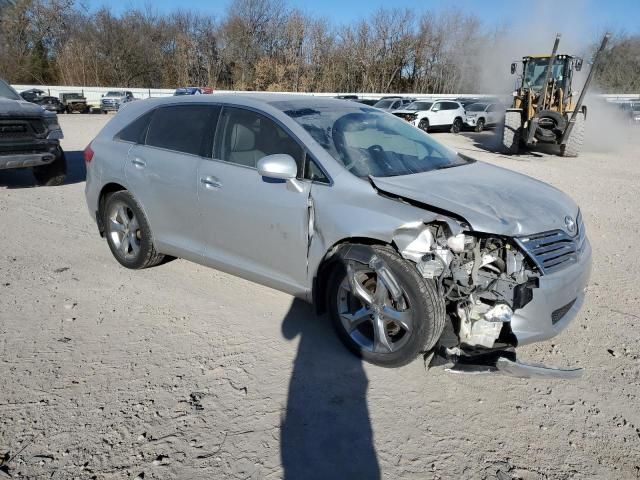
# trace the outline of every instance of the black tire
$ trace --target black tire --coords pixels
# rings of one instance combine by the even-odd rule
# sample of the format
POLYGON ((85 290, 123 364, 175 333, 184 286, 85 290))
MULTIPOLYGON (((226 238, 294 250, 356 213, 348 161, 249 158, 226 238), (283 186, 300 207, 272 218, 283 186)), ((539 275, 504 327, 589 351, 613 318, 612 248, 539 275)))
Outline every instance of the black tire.
POLYGON ((430 124, 429 125, 429 120, 426 118, 424 118, 419 121, 418 128, 428 133, 430 124))
MULTIPOLYGON (((384 246, 373 246, 372 248, 377 256, 381 258, 401 288, 411 310, 412 328, 409 336, 397 350, 384 353, 375 352, 361 347, 351 336, 342 324, 338 303, 341 286, 346 278, 346 264, 336 263, 329 280, 327 302, 331 319, 339 337, 346 347, 357 356, 370 363, 383 367, 399 367, 410 363, 422 353, 431 350, 440 337, 445 326, 445 305, 433 281, 424 279, 418 272, 414 264, 402 258, 393 248, 384 246)), ((370 270, 368 265, 352 261, 351 266, 356 270, 370 270)))
POLYGON ((111 194, 106 198, 101 214, 107 240, 110 250, 118 262, 125 267, 131 269, 142 269, 157 265, 163 261, 164 255, 156 251, 153 240, 151 229, 144 213, 135 198, 128 191, 124 190, 111 194), (118 209, 121 205, 126 207, 126 213, 130 222, 137 219, 137 227, 133 233, 136 239, 137 254, 132 246, 130 249, 132 254, 125 254, 116 242, 118 234, 112 221, 114 209, 118 209))
POLYGON ((453 123, 451 127, 451 133, 457 134, 462 130, 463 126, 463 122, 461 118, 457 117, 458 118, 455 118, 453 123))
POLYGON ((475 128, 475 132, 479 133, 483 131, 485 126, 485 121, 483 118, 479 118, 477 122, 475 128))
POLYGON ((53 162, 49 164, 35 167, 32 168, 32 172, 37 185, 42 186, 58 186, 64 184, 66 179, 67 167, 66 157, 62 149, 58 148, 56 152, 56 156, 53 162))
POLYGON ((507 111, 505 115, 503 124, 502 125, 502 152, 508 154, 519 154, 520 146, 522 127, 522 117, 520 111, 507 111))
POLYGON ((579 112, 576 117, 574 125, 566 144, 560 146, 560 155, 566 157, 577 157, 581 151, 584 140, 585 128, 585 119, 583 113, 579 112))

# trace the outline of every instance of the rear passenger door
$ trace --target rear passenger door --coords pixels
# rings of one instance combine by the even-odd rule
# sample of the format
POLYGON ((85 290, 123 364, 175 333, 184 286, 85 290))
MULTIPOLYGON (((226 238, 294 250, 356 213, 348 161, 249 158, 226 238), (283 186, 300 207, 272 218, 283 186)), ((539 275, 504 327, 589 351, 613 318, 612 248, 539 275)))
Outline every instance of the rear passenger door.
POLYGON ((157 248, 164 253, 200 261, 204 249, 197 205, 197 169, 202 156, 211 150, 215 128, 220 107, 215 105, 181 104, 160 107, 150 112, 144 140, 133 146, 129 153, 125 168, 125 174, 133 194, 141 204, 148 218, 157 248))
POLYGON ((256 170, 257 161, 267 155, 279 153, 289 154, 298 162, 300 172, 305 151, 286 131, 271 119, 259 113, 237 107, 224 107, 219 121, 213 159, 201 160, 198 170, 198 197, 206 245, 206 263, 237 275, 287 291, 293 294, 301 293, 306 282, 306 276, 309 182, 301 180, 302 192, 294 190, 285 182, 261 177, 256 170))

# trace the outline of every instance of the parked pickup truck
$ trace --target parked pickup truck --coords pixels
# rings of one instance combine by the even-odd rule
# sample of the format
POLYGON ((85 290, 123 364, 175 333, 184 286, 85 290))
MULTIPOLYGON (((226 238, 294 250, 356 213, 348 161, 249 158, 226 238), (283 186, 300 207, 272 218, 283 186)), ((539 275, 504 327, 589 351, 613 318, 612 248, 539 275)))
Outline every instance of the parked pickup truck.
POLYGON ((118 111, 122 105, 132 101, 136 100, 131 91, 109 91, 108 93, 102 96, 100 104, 100 109, 102 113, 106 113, 110 111, 118 111))
POLYGON ((81 93, 73 92, 66 92, 64 93, 60 93, 60 102, 64 105, 66 113, 72 113, 76 112, 83 113, 90 113, 90 107, 87 103, 87 99, 81 93))
POLYGON ((26 101, 10 86, 0 79, 0 170, 23 168, 31 168, 36 181, 39 185, 53 186, 62 184, 66 177, 66 159, 60 144, 63 135, 56 114, 45 110, 40 106, 26 101))

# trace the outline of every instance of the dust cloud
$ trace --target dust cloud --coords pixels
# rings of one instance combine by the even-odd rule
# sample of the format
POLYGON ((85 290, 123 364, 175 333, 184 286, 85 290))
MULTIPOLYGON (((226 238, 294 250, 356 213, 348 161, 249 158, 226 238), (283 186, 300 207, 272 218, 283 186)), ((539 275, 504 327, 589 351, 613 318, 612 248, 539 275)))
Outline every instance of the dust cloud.
MULTIPOLYGON (((535 15, 515 21, 509 25, 503 26, 488 34, 487 41, 480 51, 480 55, 475 60, 478 64, 478 92, 500 95, 509 103, 512 92, 517 88, 521 66, 522 57, 528 55, 547 55, 551 53, 556 34, 561 34, 558 53, 580 56, 585 59, 582 71, 575 74, 573 81, 573 88, 579 95, 590 70, 594 46, 598 45, 607 29, 605 25, 598 29, 593 28, 592 19, 585 17, 578 1, 568 1, 561 4, 542 3, 536 7, 535 15), (519 67, 516 74, 510 75, 510 64, 515 61, 519 67)), ((588 108, 586 124, 584 148, 596 152, 640 152, 639 129, 637 125, 631 125, 618 104, 605 101, 599 94, 608 92, 599 92, 593 81, 584 103, 588 108)))

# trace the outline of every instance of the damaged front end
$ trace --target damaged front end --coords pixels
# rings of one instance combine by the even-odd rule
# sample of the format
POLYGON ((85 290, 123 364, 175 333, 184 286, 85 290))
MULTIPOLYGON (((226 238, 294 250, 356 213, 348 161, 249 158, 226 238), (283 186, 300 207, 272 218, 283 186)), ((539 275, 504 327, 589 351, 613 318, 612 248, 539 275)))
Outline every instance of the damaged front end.
POLYGON ((413 262, 422 277, 434 281, 440 294, 445 301, 452 334, 444 334, 434 353, 454 364, 453 371, 474 373, 496 371, 518 377, 553 376, 572 378, 576 376, 577 370, 564 370, 521 364, 515 359, 515 348, 519 342, 511 329, 511 323, 514 313, 532 301, 535 289, 539 287, 540 271, 511 238, 467 231, 466 226, 445 218, 431 224, 417 222, 405 225, 396 230, 393 237, 394 244, 404 258, 413 262))

